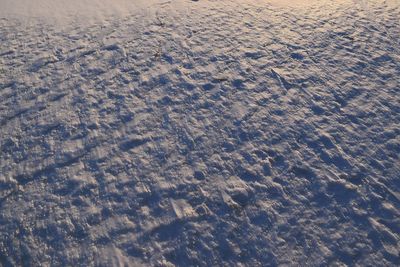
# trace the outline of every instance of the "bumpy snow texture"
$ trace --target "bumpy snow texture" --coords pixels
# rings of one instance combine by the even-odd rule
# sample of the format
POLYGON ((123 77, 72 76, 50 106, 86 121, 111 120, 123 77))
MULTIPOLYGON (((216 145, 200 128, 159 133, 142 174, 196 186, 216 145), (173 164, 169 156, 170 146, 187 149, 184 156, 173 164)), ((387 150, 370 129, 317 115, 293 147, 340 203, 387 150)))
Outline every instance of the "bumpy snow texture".
POLYGON ((99 13, 89 17, 84 11, 73 14, 67 7, 60 17, 42 0, 34 11, 34 1, 16 1, 0 0, 0 27, 0 263, 5 266, 226 266, 400 266, 400 4, 395 1, 326 1, 322 4, 293 5, 264 1, 146 1, 133 8, 115 8, 115 12, 98 3, 99 13))

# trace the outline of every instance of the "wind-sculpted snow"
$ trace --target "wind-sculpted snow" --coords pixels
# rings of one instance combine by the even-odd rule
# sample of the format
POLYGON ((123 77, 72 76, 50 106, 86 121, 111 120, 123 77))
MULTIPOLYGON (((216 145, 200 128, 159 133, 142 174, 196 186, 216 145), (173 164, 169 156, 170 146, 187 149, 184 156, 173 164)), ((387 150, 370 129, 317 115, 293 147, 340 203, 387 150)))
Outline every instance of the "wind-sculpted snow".
POLYGON ((79 20, 61 28, 36 19, 28 20, 4 16, 0 22, 0 264, 7 266, 297 266, 399 266, 400 236, 400 11, 399 5, 380 2, 355 1, 339 5, 313 5, 297 8, 250 1, 189 1, 176 4, 166 1, 130 15, 110 17, 107 21, 85 25, 79 20))

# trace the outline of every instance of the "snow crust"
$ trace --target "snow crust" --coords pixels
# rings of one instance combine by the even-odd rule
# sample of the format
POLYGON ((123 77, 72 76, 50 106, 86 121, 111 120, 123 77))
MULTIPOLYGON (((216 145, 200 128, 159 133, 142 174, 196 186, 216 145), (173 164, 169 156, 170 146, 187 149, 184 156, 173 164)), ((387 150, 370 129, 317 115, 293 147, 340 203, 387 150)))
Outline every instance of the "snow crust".
POLYGON ((358 266, 399 266, 400 218, 400 5, 397 1, 246 1, 123 1, 0 0, 0 266, 358 266))

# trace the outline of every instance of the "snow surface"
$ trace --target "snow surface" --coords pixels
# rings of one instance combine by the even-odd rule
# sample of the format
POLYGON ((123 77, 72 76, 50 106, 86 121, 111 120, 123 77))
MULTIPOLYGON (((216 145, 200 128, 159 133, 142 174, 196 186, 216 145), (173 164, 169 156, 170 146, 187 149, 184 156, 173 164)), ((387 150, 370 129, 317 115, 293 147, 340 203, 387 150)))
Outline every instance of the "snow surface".
POLYGON ((400 266, 400 3, 396 1, 225 1, 122 1, 0 0, 0 265, 7 266, 385 266, 400 266))

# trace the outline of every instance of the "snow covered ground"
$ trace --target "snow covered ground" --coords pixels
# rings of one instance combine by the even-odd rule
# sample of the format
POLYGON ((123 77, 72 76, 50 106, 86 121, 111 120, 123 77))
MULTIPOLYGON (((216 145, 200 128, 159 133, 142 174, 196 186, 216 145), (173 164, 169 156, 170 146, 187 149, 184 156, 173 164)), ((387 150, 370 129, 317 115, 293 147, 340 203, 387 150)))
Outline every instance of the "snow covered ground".
POLYGON ((0 0, 0 266, 375 266, 400 266, 400 1, 332 1, 190 0, 168 1, 88 0, 84 1, 38 0, 0 0))

